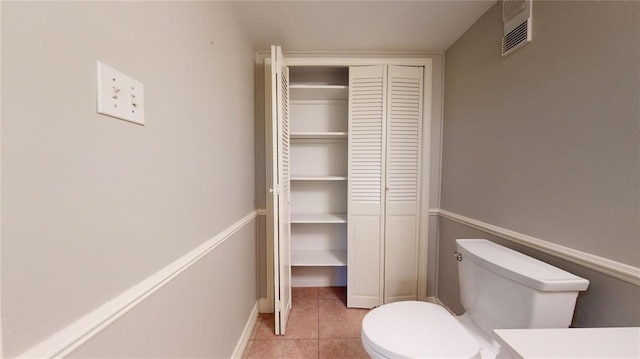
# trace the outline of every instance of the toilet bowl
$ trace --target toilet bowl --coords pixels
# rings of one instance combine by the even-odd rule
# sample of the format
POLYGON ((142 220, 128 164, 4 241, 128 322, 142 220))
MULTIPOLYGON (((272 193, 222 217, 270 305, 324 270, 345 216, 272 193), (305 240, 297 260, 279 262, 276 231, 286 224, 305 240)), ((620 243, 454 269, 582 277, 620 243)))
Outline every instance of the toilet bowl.
POLYGON ((409 301, 386 304, 372 310, 365 316, 362 323, 361 338, 364 348, 372 358, 402 359, 417 358, 454 358, 493 359, 498 355, 499 346, 492 338, 493 329, 566 328, 570 325, 578 292, 586 289, 589 284, 587 280, 513 250, 483 239, 457 239, 457 251, 455 257, 458 261, 461 302, 466 313, 457 317, 440 305, 425 302, 409 301))
POLYGON ((362 343, 369 356, 376 359, 391 358, 481 358, 481 345, 463 326, 456 318, 440 305, 425 302, 407 301, 393 303, 379 307, 373 310, 363 319, 361 333, 362 343))

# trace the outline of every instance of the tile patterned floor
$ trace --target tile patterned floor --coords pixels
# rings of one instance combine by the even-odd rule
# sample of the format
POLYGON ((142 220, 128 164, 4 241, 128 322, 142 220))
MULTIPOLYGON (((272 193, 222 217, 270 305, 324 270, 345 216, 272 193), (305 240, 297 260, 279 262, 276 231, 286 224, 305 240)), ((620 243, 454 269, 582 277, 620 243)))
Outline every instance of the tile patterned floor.
POLYGON ((252 359, 256 358, 265 359, 273 358, 284 359, 319 359, 330 358, 334 359, 345 358, 353 359, 362 358, 369 358, 361 344, 360 337, 361 323, 364 316, 368 311, 363 309, 347 309, 346 304, 346 287, 326 287, 322 288, 292 288, 292 307, 285 336, 274 336, 274 314, 260 314, 250 340, 242 358, 252 359))

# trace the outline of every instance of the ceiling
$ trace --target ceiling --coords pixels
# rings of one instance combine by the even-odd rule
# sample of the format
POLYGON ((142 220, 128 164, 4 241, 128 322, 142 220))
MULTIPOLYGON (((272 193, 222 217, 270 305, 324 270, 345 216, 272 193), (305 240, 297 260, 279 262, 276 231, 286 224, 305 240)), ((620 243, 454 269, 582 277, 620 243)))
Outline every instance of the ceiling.
POLYGON ((249 36, 255 43, 256 50, 268 50, 271 44, 282 46, 284 51, 377 51, 438 52, 446 50, 483 14, 494 4, 497 0, 479 0, 467 1, 451 0, 429 1, 364 1, 234 1, 231 6, 236 8, 239 20, 249 36))

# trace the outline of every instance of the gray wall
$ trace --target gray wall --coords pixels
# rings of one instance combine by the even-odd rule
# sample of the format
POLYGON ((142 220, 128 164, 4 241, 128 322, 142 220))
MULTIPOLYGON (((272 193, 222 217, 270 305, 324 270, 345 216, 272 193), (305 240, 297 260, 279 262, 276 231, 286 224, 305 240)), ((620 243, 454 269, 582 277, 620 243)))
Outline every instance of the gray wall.
POLYGON ((438 241, 438 217, 427 213, 431 209, 436 209, 440 208, 441 199, 440 196, 441 181, 443 116, 445 63, 445 55, 433 56, 434 63, 433 82, 432 86, 430 135, 429 150, 430 154, 429 165, 429 191, 428 206, 426 205, 421 208, 422 216, 426 216, 428 221, 427 266, 427 297, 433 297, 437 296, 438 241))
MULTIPOLYGON (((640 2, 559 2, 543 1, 533 3, 533 42, 506 58, 500 57, 500 39, 502 34, 501 3, 497 4, 475 23, 446 53, 445 111, 443 149, 442 209, 551 242, 637 267, 640 263, 640 110, 638 103, 640 84, 640 2)), ((638 309, 639 288, 577 267, 573 270, 593 281, 589 291, 581 297, 575 325, 640 325, 638 309), (613 297, 627 295, 635 304, 623 298, 619 302, 613 297)), ((457 278, 451 260, 452 241, 460 236, 487 236, 480 233, 470 233, 441 219, 438 295, 448 305, 460 312, 457 296, 457 278)), ((562 262, 561 267, 574 267, 562 262)))
MULTIPOLYGON (((2 327, 5 355, 16 356, 200 245, 255 209, 254 126, 254 49, 225 3, 199 2, 2 2, 2 234, 2 327), (146 127, 95 114, 96 59, 145 83, 146 127)), ((251 309, 246 303, 256 301, 255 233, 244 233, 229 240, 242 243, 226 244, 202 264, 215 272, 208 276, 196 267, 194 274, 185 274, 161 294, 170 299, 149 300, 149 307, 163 308, 169 322, 177 314, 196 318, 204 305, 190 305, 193 293, 208 289, 208 306, 227 306, 228 319, 210 324, 226 329, 231 321, 245 324, 251 309), (240 263, 248 269, 235 272, 212 264, 211 259, 225 256, 226 263, 240 263), (185 286, 191 289, 182 300, 176 299, 185 286), (227 296, 235 293, 239 296, 229 303, 227 296)), ((229 356, 239 334, 235 326, 214 354, 229 356)), ((117 327, 125 331, 150 325, 144 314, 135 314, 137 319, 124 319, 117 327)), ((180 330, 198 336, 201 325, 182 322, 180 330)), ((172 353, 180 357, 182 345, 174 340, 163 343, 163 348, 176 344, 172 353)), ((118 354, 117 340, 109 352, 91 351, 92 356, 118 354)), ((144 353, 157 343, 140 343, 135 353, 144 353)), ((168 328, 165 337, 176 328, 168 328)))
POLYGON ((445 305, 458 314, 464 313, 464 309, 460 303, 457 274, 457 261, 452 254, 456 249, 455 239, 462 238, 485 238, 551 264, 587 279, 590 281, 588 290, 579 294, 573 319, 572 326, 583 327, 640 326, 640 311, 637 306, 640 301, 640 288, 632 284, 622 281, 544 253, 531 249, 449 220, 441 217, 439 229, 440 235, 439 257, 440 255, 438 288, 439 298, 445 305))

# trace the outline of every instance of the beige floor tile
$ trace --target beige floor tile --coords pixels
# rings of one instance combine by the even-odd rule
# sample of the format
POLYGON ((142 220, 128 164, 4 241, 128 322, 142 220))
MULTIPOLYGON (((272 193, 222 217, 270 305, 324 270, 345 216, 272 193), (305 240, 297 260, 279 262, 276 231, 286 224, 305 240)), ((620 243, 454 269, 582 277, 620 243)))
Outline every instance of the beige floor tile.
POLYGON ((317 359, 319 354, 318 349, 318 339, 298 339, 296 340, 256 340, 252 345, 248 357, 248 359, 312 359, 317 359))
POLYGON ((360 341, 361 321, 369 310, 359 309, 350 309, 346 307, 346 287, 327 287, 325 288, 292 288, 292 308, 285 336, 278 336, 274 334, 275 329, 274 314, 260 314, 250 340, 242 358, 277 358, 281 359, 330 358, 368 358, 360 341))
POLYGON ((263 315, 258 315, 255 326, 254 327, 252 333, 250 337, 250 340, 254 340, 256 336, 262 320, 263 315))
POLYGON ((254 342, 253 340, 249 340, 246 347, 244 352, 242 356, 242 359, 246 359, 249 358, 249 354, 252 346, 254 342))
POLYGON ((356 339, 360 338, 361 325, 362 320, 369 310, 361 309, 348 309, 341 300, 319 300, 319 338, 337 338, 344 339, 351 338, 356 339))
POLYGON ((319 338, 349 338, 353 339, 360 338, 361 326, 357 323, 346 321, 347 322, 331 321, 328 321, 319 323, 319 338))
POLYGON ((292 309, 318 309, 318 296, 319 288, 308 288, 303 287, 299 288, 292 288, 292 309))
POLYGON ((255 340, 262 339, 276 339, 275 332, 275 328, 274 313, 266 313, 261 315, 261 319, 259 323, 257 323, 257 327, 256 334, 254 338, 255 340))
POLYGON ((319 339, 319 358, 322 359, 367 359, 369 358, 362 344, 360 339, 319 339))
POLYGON ((285 338, 288 339, 314 339, 318 338, 318 327, 319 323, 318 316, 318 309, 316 308, 308 309, 302 308, 300 309, 292 309, 287 324, 285 338))
POLYGON ((342 301, 338 300, 319 300, 319 309, 320 317, 323 318, 329 317, 330 319, 356 321, 361 321, 362 319, 369 311, 368 309, 348 308, 346 306, 342 301))
POLYGON ((274 339, 278 340, 287 339, 313 339, 318 338, 318 310, 315 308, 295 308, 291 310, 289 317, 285 334, 284 336, 277 336, 274 334, 275 330, 275 323, 273 314, 264 316, 255 338, 256 340, 265 339, 274 339))
POLYGON ((319 299, 327 299, 340 300, 346 304, 346 287, 322 287, 318 289, 319 299))

